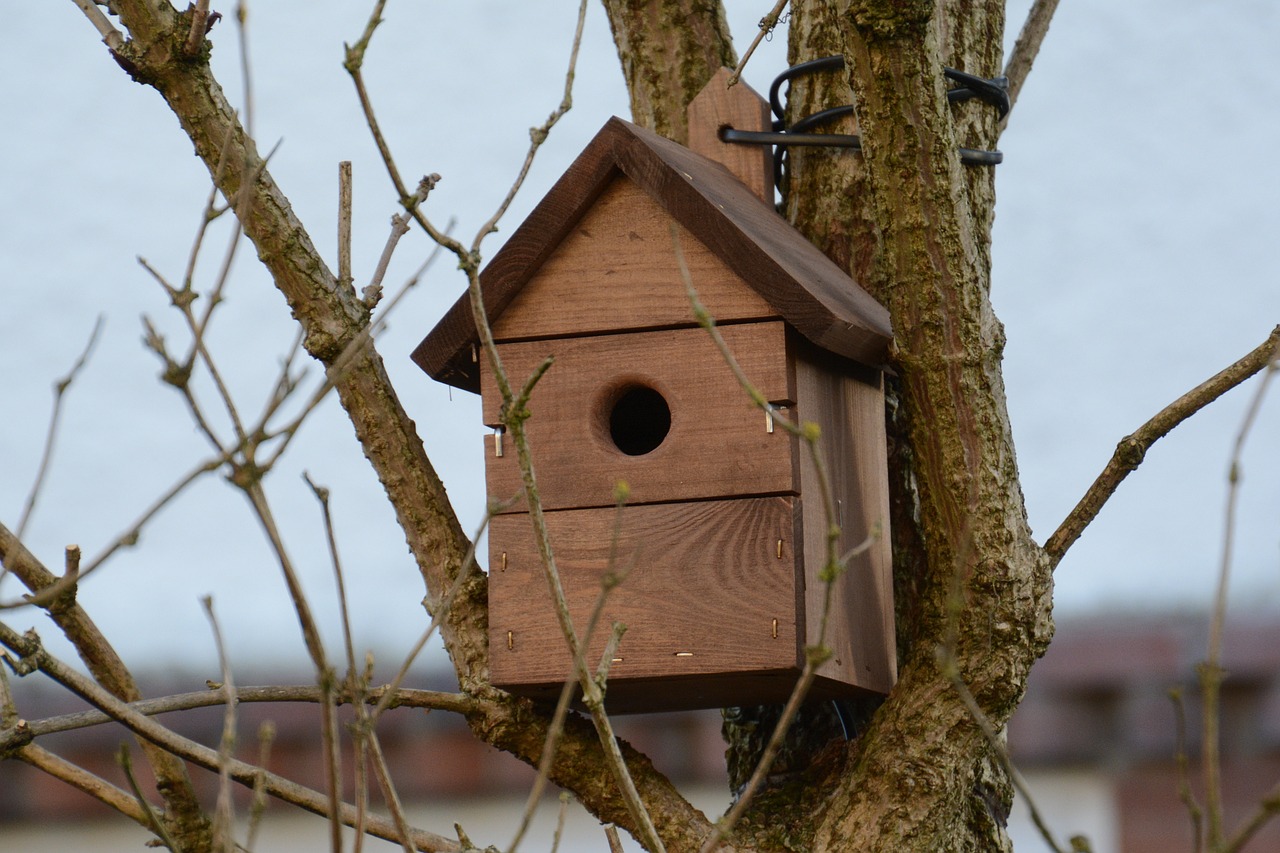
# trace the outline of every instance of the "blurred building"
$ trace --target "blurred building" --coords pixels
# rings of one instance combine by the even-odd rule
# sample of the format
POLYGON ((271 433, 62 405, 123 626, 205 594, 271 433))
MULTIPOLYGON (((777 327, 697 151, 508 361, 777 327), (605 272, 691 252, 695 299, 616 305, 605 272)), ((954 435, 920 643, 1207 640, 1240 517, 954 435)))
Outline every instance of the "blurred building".
MULTIPOLYGON (((1033 671, 1026 698, 1009 727, 1010 751, 1060 844, 1078 831, 1088 835, 1097 853, 1151 853, 1193 849, 1191 819, 1179 792, 1179 731, 1170 689, 1181 688, 1186 724, 1181 746, 1190 757, 1189 781, 1197 802, 1204 803, 1199 759, 1202 715, 1195 670, 1205 654, 1208 628, 1204 616, 1111 617, 1063 622, 1048 654, 1033 671)), ((1225 635, 1223 665, 1228 674, 1222 690, 1221 736, 1227 833, 1233 832, 1258 809, 1264 797, 1280 792, 1280 619, 1233 618, 1225 635)), ((528 767, 474 739, 460 719, 441 712, 395 710, 387 713, 379 732, 403 800, 463 808, 463 801, 483 799, 517 812, 534 774, 528 767)), ((617 729, 680 785, 707 793, 725 790, 719 711, 620 717, 617 729)), ((0 762, 0 838, 6 826, 119 819, 83 794, 16 761, 0 762)), ((324 787, 315 708, 290 704, 245 705, 239 710, 241 755, 251 759, 259 726, 270 719, 277 730, 270 760, 271 769, 311 787, 324 787)), ((101 726, 41 739, 42 745, 122 785, 116 752, 129 738, 116 726, 101 726)), ((36 718, 83 709, 76 698, 25 679, 14 684, 24 717, 36 718)), ((183 712, 169 724, 199 741, 216 746, 222 722, 221 708, 183 712)), ((1019 850, 1043 850, 1020 802, 1011 828, 1019 850)), ((200 685, 202 677, 152 681, 149 695, 190 691, 200 685)), ((1245 850, 1280 850, 1280 819, 1264 828, 1245 850)), ((415 685, 449 689, 446 673, 435 679, 418 679, 415 685)), ((214 776, 195 770, 195 778, 213 798, 214 776)), ((305 681, 305 677, 251 679, 257 683, 305 681)))

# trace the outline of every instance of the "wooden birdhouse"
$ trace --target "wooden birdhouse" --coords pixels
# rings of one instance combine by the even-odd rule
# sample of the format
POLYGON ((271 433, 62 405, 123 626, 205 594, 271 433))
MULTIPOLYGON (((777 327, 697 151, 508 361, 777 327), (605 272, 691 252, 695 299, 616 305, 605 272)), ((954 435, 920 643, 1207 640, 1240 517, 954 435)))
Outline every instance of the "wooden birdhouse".
MULTIPOLYGON (((627 626, 609 672, 606 706, 620 712, 783 702, 804 666, 804 646, 818 642, 826 584, 818 577, 826 559, 828 523, 817 473, 802 442, 778 426, 776 417, 819 424, 843 554, 873 536, 835 584, 825 642, 833 651, 811 690, 815 698, 888 691, 896 677, 882 377, 891 332, 886 311, 773 210, 766 149, 720 143, 717 128, 764 129, 768 111, 762 99, 744 86, 725 91, 723 72, 691 108, 693 145, 726 165, 615 117, 611 118, 480 275, 483 298, 503 365, 516 389, 548 355, 555 360, 532 394, 526 426, 551 541, 576 629, 583 632, 609 569, 627 573, 608 597, 586 658, 594 671, 615 620, 627 626), (710 337, 695 321, 673 242, 673 224, 693 286, 746 375, 779 411, 773 419, 752 403, 710 337), (631 491, 619 515, 614 496, 619 480, 631 491)), ((489 626, 491 681, 514 693, 553 701, 573 670, 544 576, 526 503, 520 498, 493 518, 489 529, 489 626)), ((487 492, 492 501, 510 501, 522 491, 516 450, 503 437, 501 403, 464 294, 413 353, 414 360, 435 379, 482 395, 484 422, 496 432, 486 445, 487 492)))

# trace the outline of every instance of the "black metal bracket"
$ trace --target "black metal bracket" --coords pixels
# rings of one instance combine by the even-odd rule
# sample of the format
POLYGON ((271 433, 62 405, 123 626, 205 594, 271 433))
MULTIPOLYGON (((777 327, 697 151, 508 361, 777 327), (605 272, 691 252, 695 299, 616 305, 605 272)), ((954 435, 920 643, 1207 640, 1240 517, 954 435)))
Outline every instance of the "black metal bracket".
MULTIPOLYGON (((731 143, 775 146, 774 159, 775 186, 782 187, 785 151, 788 146, 811 146, 845 148, 861 151, 861 140, 858 135, 811 132, 815 128, 854 113, 853 105, 836 106, 802 118, 787 128, 780 98, 780 87, 795 77, 807 74, 842 70, 845 66, 844 57, 838 55, 804 62, 788 68, 775 78, 769 89, 769 103, 775 117, 772 131, 746 131, 728 127, 720 130, 720 139, 731 143)), ((996 108, 1000 119, 1010 110, 1007 77, 984 78, 946 67, 943 75, 960 85, 947 91, 947 98, 953 103, 976 98, 996 108)), ((1003 162, 1003 154, 998 150, 973 149, 961 147, 959 151, 961 162, 970 166, 993 166, 1003 162)))

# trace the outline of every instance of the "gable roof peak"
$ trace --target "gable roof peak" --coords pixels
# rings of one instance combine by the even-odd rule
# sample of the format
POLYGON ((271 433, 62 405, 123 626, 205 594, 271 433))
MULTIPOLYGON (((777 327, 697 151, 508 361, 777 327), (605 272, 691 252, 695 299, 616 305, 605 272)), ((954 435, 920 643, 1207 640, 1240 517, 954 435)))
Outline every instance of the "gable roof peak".
MULTIPOLYGON (((495 322, 528 281, 616 177, 625 176, 655 201, 678 225, 700 241, 799 332, 819 347, 874 367, 883 367, 892 335, 887 311, 855 282, 723 166, 633 123, 614 117, 608 121, 481 273, 481 289, 490 322, 495 322)), ((479 369, 471 354, 478 341, 468 296, 465 292, 413 352, 413 360, 435 379, 460 388, 479 392, 479 369)))

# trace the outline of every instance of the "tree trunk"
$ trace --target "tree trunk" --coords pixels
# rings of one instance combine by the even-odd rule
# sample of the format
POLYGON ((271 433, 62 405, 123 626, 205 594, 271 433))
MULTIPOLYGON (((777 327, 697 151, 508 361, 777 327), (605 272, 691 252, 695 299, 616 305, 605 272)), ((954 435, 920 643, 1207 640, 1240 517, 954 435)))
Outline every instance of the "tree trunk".
MULTIPOLYGON (((988 77, 999 74, 1004 15, 1001 2, 949 0, 934 13, 934 3, 853 2, 843 12, 830 3, 798 0, 791 5, 790 58, 793 63, 843 53, 847 72, 801 78, 791 83, 788 101, 791 120, 838 104, 856 103, 857 121, 831 131, 862 133, 864 156, 844 150, 792 150, 784 210, 797 227, 890 309, 895 333, 894 365, 898 374, 890 394, 890 453, 901 669, 899 684, 862 733, 847 745, 827 743, 833 733, 818 714, 800 723, 787 769, 809 772, 761 799, 737 835, 764 848, 831 850, 992 850, 1009 846, 1003 827, 1012 797, 979 726, 937 661, 939 647, 953 645, 955 665, 992 724, 1001 729, 1022 695, 1030 666, 1051 636, 1049 564, 1029 533, 1018 480, 1000 367, 1003 332, 990 307, 990 229, 994 199, 992 167, 962 167, 956 147, 994 147, 996 111, 977 101, 953 107, 946 101, 943 64, 988 77)), ((752 709, 740 731, 731 723, 730 769, 751 766, 769 712, 752 709)), ((628 73, 633 103, 649 104, 670 93, 628 73)), ((619 35, 614 23, 624 69, 631 63, 624 46, 645 40, 641 33, 619 35)), ((674 102, 659 112, 676 115, 684 106, 674 102)))

